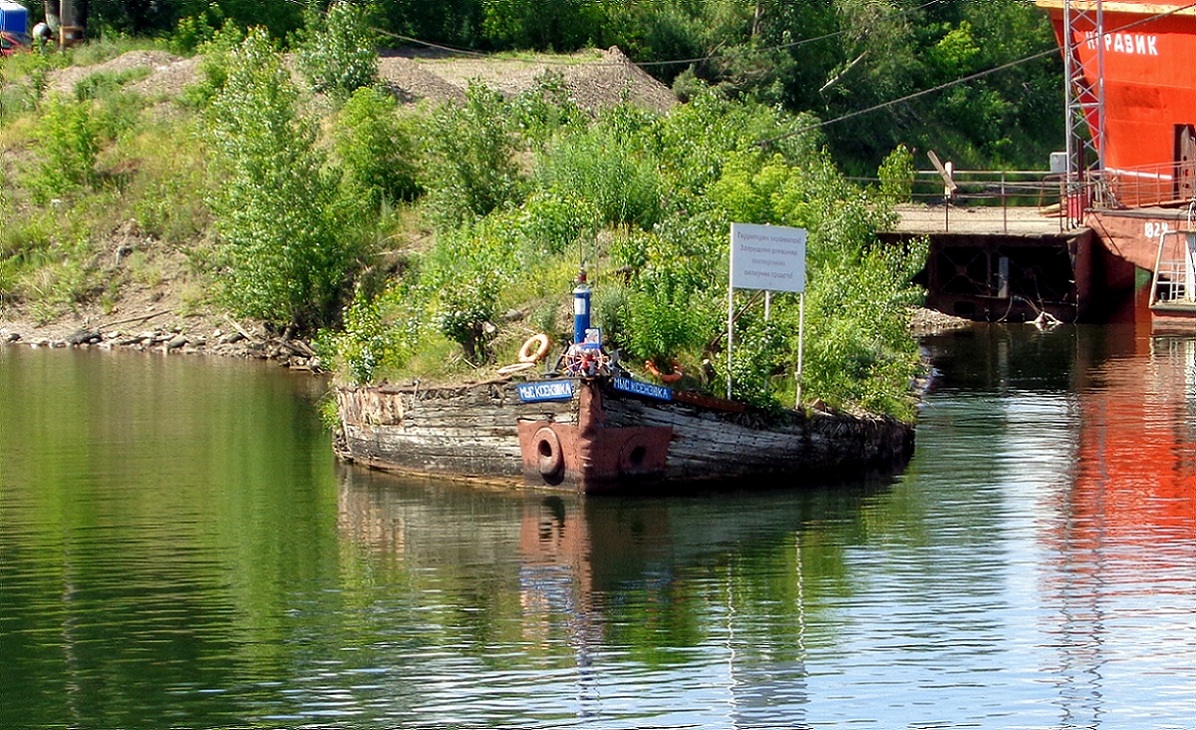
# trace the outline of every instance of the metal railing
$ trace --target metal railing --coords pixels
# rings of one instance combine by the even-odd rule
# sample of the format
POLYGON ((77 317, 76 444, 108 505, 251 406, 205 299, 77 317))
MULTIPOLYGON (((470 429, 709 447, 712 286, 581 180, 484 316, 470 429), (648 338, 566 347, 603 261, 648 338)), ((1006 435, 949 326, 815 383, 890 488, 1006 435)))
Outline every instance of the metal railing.
MULTIPOLYGON (((952 206, 1002 208, 1003 226, 1008 227, 1008 210, 1012 208, 1034 208, 1044 215, 1060 216, 1060 230, 1073 226, 1083 215, 1082 200, 1073 201, 1071 206, 1066 205, 1065 174, 1039 170, 1032 171, 1018 170, 954 170, 952 174, 953 187, 949 190, 940 172, 919 170, 912 181, 910 202, 944 207, 944 216, 949 219, 952 206), (1069 207, 1075 215, 1067 216, 1069 207)), ((876 178, 852 178, 856 183, 875 184, 879 182, 876 178)))
MULTIPOLYGON (((1070 228, 1083 222, 1085 211, 1093 208, 1114 209, 1184 205, 1196 199, 1196 165, 1185 166, 1170 162, 1153 165, 1090 171, 1080 184, 1068 184, 1065 174, 1040 170, 1030 171, 953 170, 954 190, 948 190, 941 173, 934 170, 916 170, 911 190, 911 202, 952 206, 1019 208, 1037 207, 1044 215, 1058 215, 1061 228, 1070 228)), ((875 179, 855 178, 860 183, 876 183, 875 179)))

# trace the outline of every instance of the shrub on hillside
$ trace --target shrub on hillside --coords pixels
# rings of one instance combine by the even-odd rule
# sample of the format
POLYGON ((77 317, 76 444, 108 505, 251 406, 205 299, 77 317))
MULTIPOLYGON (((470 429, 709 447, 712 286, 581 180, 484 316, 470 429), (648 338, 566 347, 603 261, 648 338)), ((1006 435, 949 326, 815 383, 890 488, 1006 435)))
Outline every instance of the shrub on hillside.
POLYGON ((299 68, 316 92, 323 92, 339 100, 346 99, 358 89, 376 84, 378 77, 378 62, 374 34, 370 27, 368 9, 358 4, 342 1, 332 4, 324 14, 310 13, 298 49, 299 68))
POLYGON ((416 177, 416 156, 414 144, 396 115, 396 102, 392 97, 373 88, 361 88, 356 90, 341 110, 335 136, 335 149, 341 164, 347 194, 363 197, 375 209, 385 202, 414 199, 420 190, 416 177))
POLYGON ((517 140, 511 130, 507 106, 499 92, 476 83, 470 83, 465 105, 447 104, 433 112, 425 141, 426 160, 424 186, 428 191, 428 209, 435 222, 441 227, 450 228, 486 215, 506 205, 516 203, 521 196, 522 179, 515 159, 517 140))
POLYGON ((207 113, 207 137, 210 145, 208 202, 219 239, 217 251, 222 299, 238 314, 308 329, 331 322, 356 255, 355 238, 346 232, 345 210, 337 197, 335 181, 323 169, 324 158, 315 145, 315 127, 296 113, 297 93, 269 39, 261 29, 253 29, 230 59, 228 79, 207 113))
POLYGON ((54 96, 45 107, 34 137, 40 161, 24 182, 32 192, 35 202, 41 204, 93 184, 96 179, 96 161, 100 147, 96 120, 92 117, 92 105, 86 101, 73 101, 54 96))
POLYGON ((562 194, 579 197, 589 202, 598 212, 602 223, 614 225, 627 224, 650 230, 659 220, 661 215, 662 182, 654 160, 631 147, 629 140, 600 129, 569 135, 553 146, 541 162, 540 173, 543 185, 562 194))

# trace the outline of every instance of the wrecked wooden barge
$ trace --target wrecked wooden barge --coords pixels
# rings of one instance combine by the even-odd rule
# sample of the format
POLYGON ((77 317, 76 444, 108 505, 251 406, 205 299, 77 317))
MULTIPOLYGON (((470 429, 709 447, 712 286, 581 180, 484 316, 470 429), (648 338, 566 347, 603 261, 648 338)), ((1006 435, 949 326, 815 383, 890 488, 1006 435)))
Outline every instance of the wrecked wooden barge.
POLYGON ((751 486, 797 486, 872 473, 892 473, 904 467, 913 452, 914 426, 888 417, 793 411, 775 415, 756 411, 738 403, 617 375, 521 381, 509 378, 456 387, 343 386, 335 392, 342 428, 337 440, 338 454, 347 461, 386 470, 591 493, 627 492, 739 482, 751 486))

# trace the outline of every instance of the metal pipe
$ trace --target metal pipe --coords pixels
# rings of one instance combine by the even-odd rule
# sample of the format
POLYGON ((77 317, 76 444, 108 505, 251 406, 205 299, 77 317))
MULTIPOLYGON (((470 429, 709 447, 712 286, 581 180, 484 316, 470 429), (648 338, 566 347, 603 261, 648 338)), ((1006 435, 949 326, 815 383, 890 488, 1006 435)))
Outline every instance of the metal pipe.
POLYGON ((61 25, 59 0, 43 0, 45 23, 53 34, 57 34, 61 25))

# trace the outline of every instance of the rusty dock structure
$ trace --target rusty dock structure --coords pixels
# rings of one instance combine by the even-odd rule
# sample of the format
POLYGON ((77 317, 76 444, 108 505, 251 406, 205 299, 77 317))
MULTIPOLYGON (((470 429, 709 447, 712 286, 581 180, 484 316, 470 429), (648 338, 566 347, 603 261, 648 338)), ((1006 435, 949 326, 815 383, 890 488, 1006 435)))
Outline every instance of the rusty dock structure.
POLYGON ((925 237, 929 244, 926 262, 918 278, 927 291, 927 306, 945 313, 979 321, 1029 321, 1045 317, 1070 322, 1100 318, 1111 302, 1134 287, 1135 265, 1111 252, 1096 230, 1059 214, 1058 207, 994 205, 975 206, 939 205, 906 205, 897 207, 898 221, 891 229, 880 233, 881 241, 898 244, 925 237))

